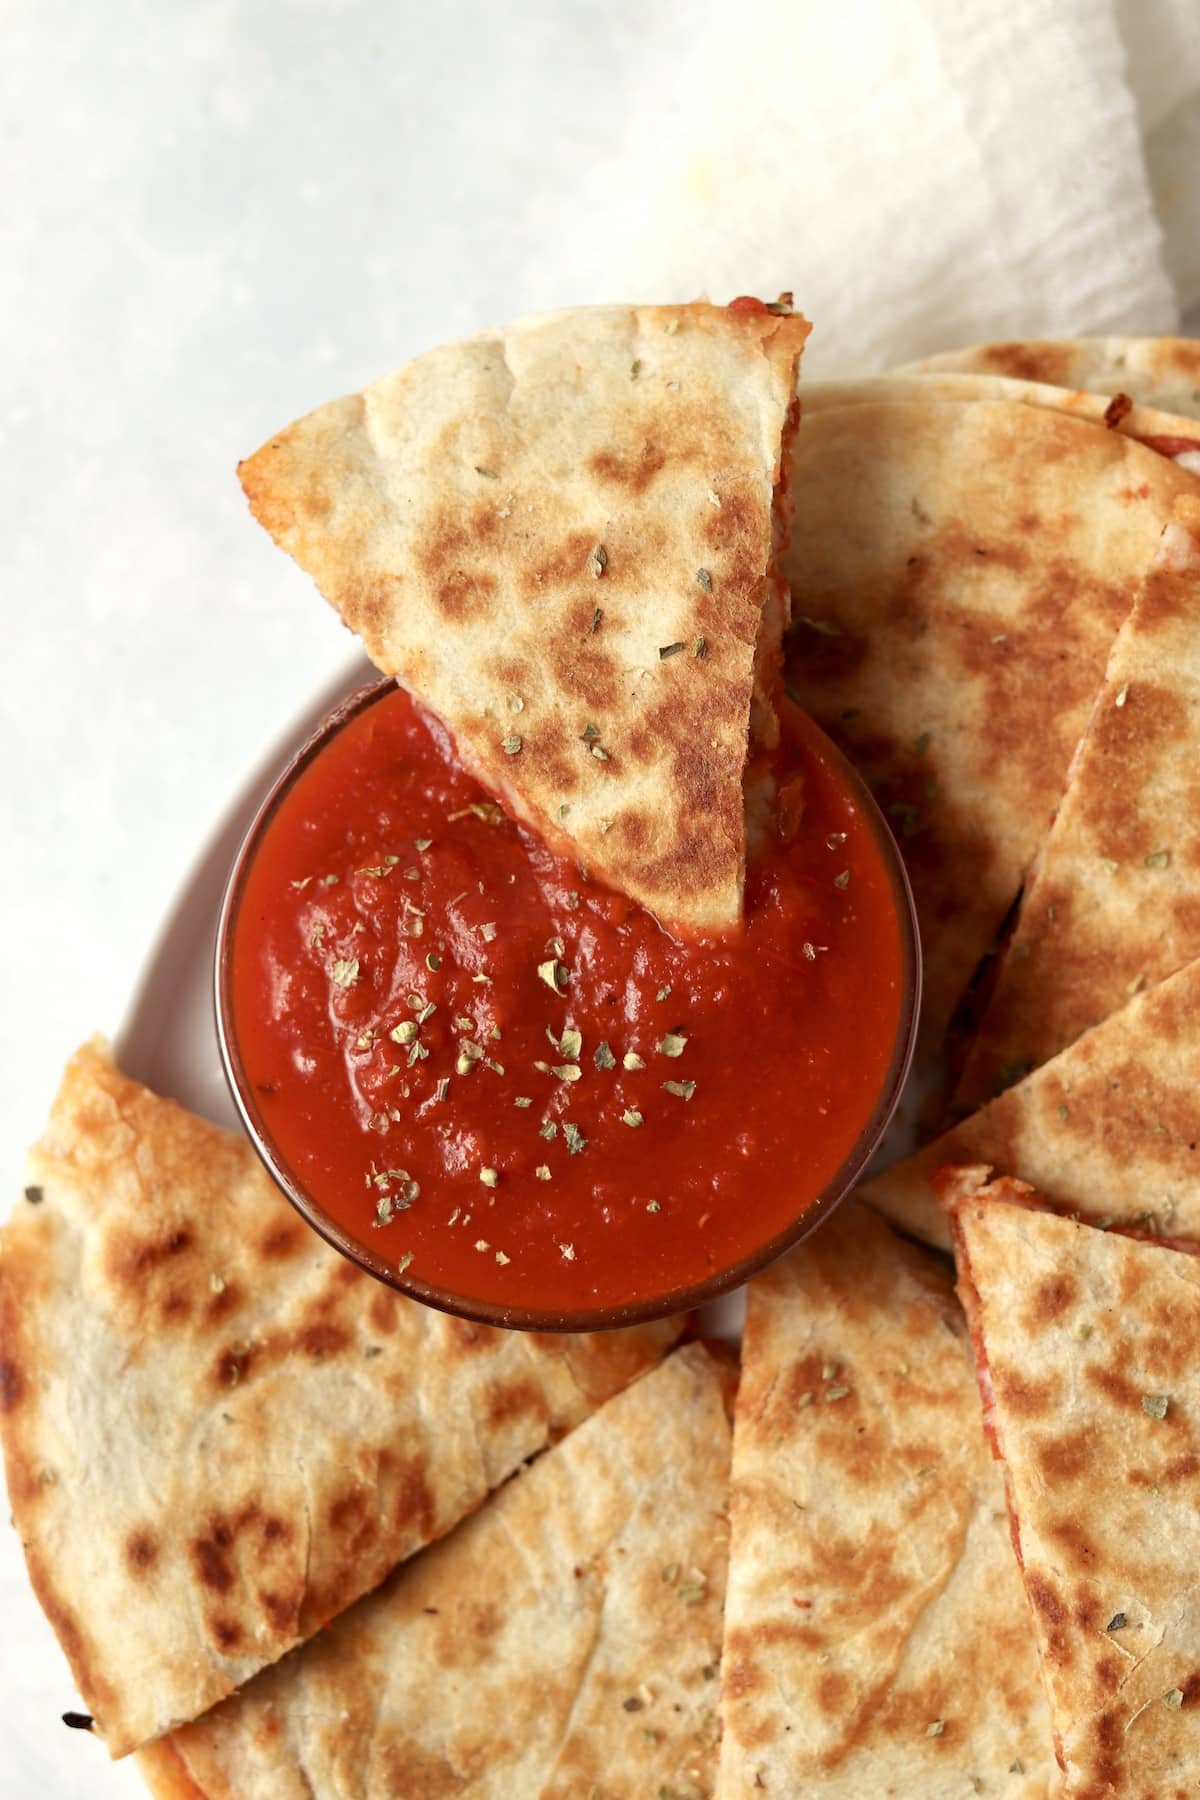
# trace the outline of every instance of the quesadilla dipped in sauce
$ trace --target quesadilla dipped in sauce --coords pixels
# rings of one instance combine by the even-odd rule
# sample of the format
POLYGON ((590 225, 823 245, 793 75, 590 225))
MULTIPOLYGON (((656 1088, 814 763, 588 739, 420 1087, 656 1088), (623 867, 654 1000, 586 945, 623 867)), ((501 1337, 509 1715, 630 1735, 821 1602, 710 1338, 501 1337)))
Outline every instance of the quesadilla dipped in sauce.
POLYGON ((726 1370, 693 1344, 635 1384, 501 1490, 469 1521, 348 1612, 333 1627, 211 1713, 139 1754, 139 1762, 158 1800, 312 1800, 312 1796, 460 1796, 462 1800, 642 1800, 643 1795, 706 1796, 712 1793, 722 1601, 726 1571, 729 1444, 726 1370))
POLYGON ((1200 539, 1200 496, 1181 498, 1129 618, 1117 636, 1087 732, 1077 753, 1062 802, 1024 891, 1017 922, 1004 952, 984 1016, 971 1045, 955 1098, 963 1108, 977 1106, 1115 1010, 1139 987, 1153 984, 1200 953, 1200 539))
POLYGON ((974 1792, 1043 1800, 1053 1791, 1050 1734, 1019 1578, 1011 1555, 1002 1487, 980 1429, 966 1330, 945 1269, 862 1208, 847 1204, 807 1242, 750 1284, 734 1438, 730 1567, 722 1672, 722 1744, 718 1799, 835 1800, 952 1800, 974 1792))
POLYGON ((915 977, 910 915, 889 842, 850 771, 779 688, 780 639, 788 604, 773 549, 786 536, 796 363, 808 325, 784 311, 742 300, 730 307, 610 308, 563 314, 431 353, 361 394, 320 409, 270 442, 240 471, 255 514, 312 575, 399 687, 358 703, 268 814, 228 921, 227 1034, 243 1064, 242 1107, 284 1181, 406 1292, 505 1324, 612 1323, 675 1307, 744 1277, 858 1158, 905 1062, 915 977), (753 1061, 753 1084, 730 1078, 753 1061))
POLYGON ((271 439, 238 471, 255 516, 316 582, 377 662, 448 726, 463 764, 549 845, 577 856, 598 877, 682 932, 729 931, 740 920, 748 804, 755 805, 756 758, 775 744, 774 693, 789 599, 773 558, 788 529, 787 459, 796 419, 796 371, 809 324, 786 308, 748 300, 728 306, 596 307, 550 315, 434 350, 357 394, 321 407, 271 439))
POLYGON ((1200 1331, 1200 1262, 1194 1252, 1092 1227, 1038 1208, 1024 1182, 987 1183, 987 1169, 952 1169, 939 1182, 954 1228, 960 1292, 971 1323, 985 1420, 1006 1477, 1014 1543, 1030 1605, 1066 1794, 1081 1800, 1182 1800, 1194 1794, 1200 1757, 1200 1601, 1194 1576, 1200 1556, 1200 1390, 1194 1350, 1200 1331))
POLYGON ((946 1250, 952 1247, 948 1221, 933 1192, 933 1176, 944 1165, 986 1163, 1005 1175, 1023 1175, 1054 1206, 1097 1224, 1119 1223, 1155 1235, 1177 1233, 1200 1242, 1200 962, 1194 961, 1150 990, 1141 991, 1122 1008, 993 1101, 914 1154, 861 1185, 857 1195, 910 1234, 946 1250))
POLYGON ((518 1466, 658 1359, 680 1328, 671 1323, 596 1337, 549 1339, 492 1331, 431 1312, 379 1286, 323 1244, 282 1198, 247 1144, 124 1078, 96 1043, 69 1064, 46 1134, 30 1157, 24 1201, 0 1235, 0 1417, 11 1505, 34 1587, 111 1754, 117 1757, 205 1709, 325 1624, 414 1551, 453 1526, 518 1466))
POLYGON ((945 352, 904 365, 897 374, 977 372, 1107 395, 1127 394, 1138 404, 1200 420, 1200 341, 1182 338, 1133 338, 1112 337, 996 342, 945 352))
POLYGON ((926 953, 922 1036, 927 1051, 940 1052, 948 1020, 1013 903, 1058 803, 1112 646, 1178 496, 1195 491, 1196 478, 1168 459, 1103 426, 1040 406, 984 399, 958 404, 918 398, 820 407, 804 422, 793 461, 795 527, 784 570, 792 585, 795 620, 787 656, 791 691, 853 758, 890 816, 912 881, 926 953))

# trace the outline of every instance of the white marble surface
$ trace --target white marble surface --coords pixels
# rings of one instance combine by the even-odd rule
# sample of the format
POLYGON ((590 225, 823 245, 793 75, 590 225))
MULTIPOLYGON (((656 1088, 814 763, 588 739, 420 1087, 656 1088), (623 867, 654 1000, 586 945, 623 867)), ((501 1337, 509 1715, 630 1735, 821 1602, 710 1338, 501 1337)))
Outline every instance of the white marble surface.
MULTIPOLYGON (((549 302, 605 298, 605 244, 590 237, 572 196, 611 141, 640 70, 681 53, 696 31, 695 9, 573 0, 425 7, 372 0, 111 0, 8 0, 0 75, 0 324, 0 594, 5 630, 0 732, 6 873, 0 987, 6 1045, 0 1100, 0 1161, 14 1175, 24 1143, 38 1130, 66 1053, 93 1030, 116 1031, 157 928, 214 824, 257 760, 353 656, 353 646, 302 578, 248 521, 233 465, 281 421, 439 339, 549 302), (551 293, 549 246, 568 220, 578 285, 551 293)), ((99 1800, 143 1791, 131 1767, 109 1768, 99 1745, 61 1728, 58 1712, 76 1704, 65 1668, 26 1587, 14 1535, 0 1531, 0 1800, 99 1800)), ((169 1070, 172 1042, 204 1026, 163 1009, 155 1050, 169 1070)))

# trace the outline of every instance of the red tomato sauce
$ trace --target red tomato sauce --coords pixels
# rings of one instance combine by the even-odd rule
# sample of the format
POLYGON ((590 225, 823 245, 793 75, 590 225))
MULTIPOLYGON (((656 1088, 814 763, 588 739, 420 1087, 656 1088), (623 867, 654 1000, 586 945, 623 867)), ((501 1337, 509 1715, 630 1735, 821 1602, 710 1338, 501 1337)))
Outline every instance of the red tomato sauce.
POLYGON ((1182 455, 1200 453, 1200 431, 1197 436, 1191 437, 1180 435, 1148 435, 1140 437, 1135 440, 1168 459, 1175 459, 1182 455))
POLYGON ((633 1305, 708 1279, 752 1253, 806 1210, 852 1152, 890 1073, 903 1003, 904 942, 893 886, 870 826, 805 716, 785 704, 780 788, 790 770, 803 772, 804 807, 792 842, 775 842, 748 870, 744 927, 734 938, 677 942, 642 909, 587 878, 510 821, 458 763, 447 735, 396 689, 354 715, 301 772, 270 819, 249 867, 227 942, 232 1032, 254 1106, 284 1170, 341 1228, 411 1282, 490 1307, 564 1311, 633 1305))

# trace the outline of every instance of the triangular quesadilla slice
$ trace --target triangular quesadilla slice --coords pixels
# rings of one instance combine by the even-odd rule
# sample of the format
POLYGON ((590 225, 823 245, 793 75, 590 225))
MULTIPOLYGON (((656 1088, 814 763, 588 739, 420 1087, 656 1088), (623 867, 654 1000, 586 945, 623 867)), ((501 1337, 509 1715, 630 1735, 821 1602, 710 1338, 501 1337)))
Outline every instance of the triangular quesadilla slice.
POLYGON ((1111 395, 1127 393, 1136 403, 1200 420, 1200 340, 1181 338, 1133 338, 1111 337, 995 342, 937 354, 903 366, 899 374, 977 372, 1111 395))
POLYGON ((1022 1175, 1056 1206, 1098 1223, 1120 1222, 1153 1234, 1174 1233, 1200 1240, 1200 1155, 1197 1150, 1200 1079, 1200 963, 1199 959, 1134 999, 1033 1073, 918 1152, 859 1187, 858 1195, 904 1230, 942 1248, 951 1248, 948 1223, 931 1187, 935 1171, 949 1164, 985 1163, 1006 1175, 1022 1175))
POLYGON ((45 1136, 30 1158, 24 1202, 0 1235, 0 1416, 11 1504, 35 1589, 67 1655, 83 1698, 114 1757, 199 1713, 326 1623, 415 1550, 448 1530, 527 1457, 584 1417, 658 1357, 679 1332, 675 1323, 589 1337, 541 1338, 468 1324, 402 1299, 330 1250, 292 1211, 244 1141, 188 1114, 121 1075, 97 1044, 70 1063, 45 1136))
POLYGON ((500 1491, 470 1520, 342 1617, 334 1626, 207 1716, 140 1754, 139 1762, 161 1800, 311 1800, 311 1796, 461 1796, 463 1800, 639 1800, 645 1795, 706 1796, 712 1793, 721 1619, 726 1567, 729 1448, 725 1370, 699 1345, 690 1345, 634 1385, 500 1491))
POLYGON ((1200 1402, 1195 1346, 1200 1336, 1200 1258, 1182 1250, 1095 1228, 1028 1205, 1030 1190, 1020 1182, 983 1186, 987 1171, 948 1170, 941 1187, 954 1221, 960 1292, 970 1318, 988 1427, 1006 1476, 1014 1539, 1032 1615, 1067 1794, 1081 1799, 1170 1800, 1194 1793, 1200 1756, 1200 1402))
POLYGON ((1130 994, 1161 979, 1200 953, 1200 532, 1200 497, 1181 499, 1132 612, 1115 641, 1102 687, 1055 819, 1023 894, 1020 911, 955 1096, 963 1107, 977 1106, 1121 1006, 1130 994))
POLYGON ((751 1283, 735 1422, 730 1576, 722 1670, 722 1753, 718 1799, 853 1800, 889 1795, 948 1800, 978 1792, 1025 1800, 1049 1795, 1053 1767, 1048 1722, 1005 1516, 1002 1487, 981 1432, 964 1320, 941 1263, 898 1239, 868 1210, 849 1204, 805 1244, 751 1283))
POLYGON ((392 674, 451 729, 462 761, 525 823, 678 930, 722 931, 739 922, 745 857, 744 780, 754 749, 774 742, 772 698, 789 598, 773 569, 774 545, 787 537, 786 453, 796 417, 794 381, 808 323, 779 309, 741 301, 730 307, 603 307, 564 312, 436 349, 357 394, 322 407, 275 436, 239 469, 254 515, 312 577, 385 673, 392 674))
POLYGON ((1014 900, 1057 806, 1112 645, 1179 495, 1196 491, 1195 476, 1121 434, 1047 408, 986 400, 957 404, 917 400, 818 409, 798 435, 793 465, 795 528, 784 567, 794 589, 788 675, 795 696, 843 746, 872 785, 893 825, 912 881, 925 951, 924 1047, 938 1052, 951 1014, 1014 900))

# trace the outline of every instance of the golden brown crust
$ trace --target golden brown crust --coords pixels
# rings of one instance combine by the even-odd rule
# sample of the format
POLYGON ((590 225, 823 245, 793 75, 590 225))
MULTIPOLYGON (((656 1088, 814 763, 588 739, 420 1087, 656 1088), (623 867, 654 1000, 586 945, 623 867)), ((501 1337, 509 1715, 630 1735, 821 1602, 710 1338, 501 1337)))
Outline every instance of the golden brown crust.
POLYGON ((693 930, 727 929, 740 918, 744 849, 742 781, 756 674, 775 657, 784 618, 764 618, 772 556, 772 498, 807 324, 799 318, 697 305, 673 308, 596 308, 550 316, 433 351, 357 395, 326 405, 273 438, 239 469, 254 516, 315 580, 374 658, 449 725, 464 761, 528 823, 671 924, 693 930))
POLYGON ((1195 478, 1162 456, 1092 422, 1044 407, 1002 402, 869 401, 857 394, 852 404, 807 410, 793 460, 796 525, 786 565, 796 612, 787 672, 800 701, 847 748, 890 815, 914 886, 925 952, 924 1044, 939 1051, 948 1018, 1017 893, 1053 814, 1112 645, 1177 497, 1195 490, 1195 478))
POLYGON ((717 1668, 727 1552, 726 1513, 730 1436, 723 1395, 727 1375, 699 1345, 690 1345, 630 1388, 494 1496, 472 1519, 346 1614, 327 1633, 264 1674, 205 1718, 172 1734, 171 1748, 208 1800, 311 1800, 312 1794, 395 1795, 484 1800, 579 1800, 593 1791, 607 1800, 640 1800, 649 1793, 710 1793, 715 1755, 717 1668))
POLYGON ((1026 886, 1019 916, 955 1096, 964 1109, 979 1105, 1119 1008, 1138 988, 1150 986, 1200 953, 1200 632, 1200 545, 1184 525, 1199 505, 1194 497, 1182 502, 1128 619, 1117 637, 1088 728, 1074 761, 1065 794, 1026 886))
POLYGON ((851 1800, 890 1795, 952 1800, 974 1779, 1014 1800, 1045 1800, 1052 1790, 1047 1724, 997 1476, 982 1437, 963 1323, 945 1272, 931 1257, 900 1241, 867 1210, 849 1204, 805 1244, 751 1283, 735 1424, 730 1577, 722 1674, 723 1738, 718 1800, 756 1800, 759 1794, 851 1800))
POLYGON ((155 1800, 211 1800, 189 1774, 185 1762, 167 1737, 145 1746, 134 1753, 136 1763, 155 1800))
POLYGON ((124 1078, 95 1044, 70 1063, 45 1136, 30 1158, 28 1179, 41 1200, 22 1204, 0 1238, 0 1416, 12 1509, 35 1588, 112 1755, 120 1755, 204 1708, 312 1633, 416 1549, 447 1530, 527 1456, 573 1425, 660 1354, 678 1326, 558 1340, 468 1326, 387 1293, 320 1242, 284 1201, 247 1144, 124 1078))
POLYGON ((1005 1466, 1015 1534, 1065 1776, 1062 1792, 1079 1800, 1181 1800, 1194 1785, 1200 1714, 1200 1626, 1191 1579, 1200 1551, 1200 1402, 1194 1349, 1200 1332, 1200 1258, 1034 1209, 1006 1183, 980 1187, 974 1171, 946 1186, 959 1248, 960 1289, 980 1351, 983 1396, 1005 1466))
POLYGON ((1158 1232, 1177 1232, 1200 1240, 1200 1148, 1197 1143, 1196 1095, 1200 1090, 1200 959, 1135 998, 1056 1057, 933 1142, 860 1187, 858 1195, 905 1230, 944 1249, 951 1246, 945 1215, 934 1199, 930 1178, 941 1165, 982 1162, 1004 1173, 1025 1175, 1057 1206, 1092 1219, 1106 1218, 1158 1232))

